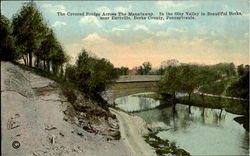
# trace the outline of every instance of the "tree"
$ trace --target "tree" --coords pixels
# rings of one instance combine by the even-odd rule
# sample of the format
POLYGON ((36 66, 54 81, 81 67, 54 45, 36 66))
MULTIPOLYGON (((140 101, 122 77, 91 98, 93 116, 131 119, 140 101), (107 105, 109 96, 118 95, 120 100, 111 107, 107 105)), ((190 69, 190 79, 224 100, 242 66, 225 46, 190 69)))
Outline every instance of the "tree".
POLYGON ((221 75, 225 77, 229 77, 237 75, 236 74, 236 69, 234 63, 219 63, 211 66, 211 70, 215 71, 214 72, 216 71, 221 75))
POLYGON ((169 67, 178 66, 180 64, 178 60, 174 59, 169 59, 171 60, 164 61, 161 63, 163 67, 164 66, 165 68, 169 67))
POLYGON ((65 80, 68 81, 72 82, 76 82, 77 80, 76 74, 77 70, 76 66, 74 65, 67 64, 65 68, 65 80))
POLYGON ((183 65, 179 67, 183 69, 181 70, 180 83, 180 90, 183 92, 188 93, 189 96, 188 101, 190 105, 191 95, 198 86, 197 77, 196 72, 197 74, 197 70, 196 66, 192 65, 183 65))
POLYGON ((60 46, 56 54, 56 56, 55 54, 52 58, 52 69, 54 74, 58 76, 59 68, 60 70, 61 76, 63 76, 63 64, 67 62, 68 62, 69 57, 68 57, 62 49, 61 46, 60 46))
POLYGON ((181 91, 181 85, 180 87, 181 81, 181 71, 182 69, 178 66, 170 66, 166 71, 164 75, 161 79, 159 83, 159 89, 160 93, 164 95, 165 94, 172 94, 172 98, 173 110, 175 113, 175 107, 176 95, 177 91, 181 91))
POLYGON ((17 59, 18 59, 18 53, 16 48, 15 47, 15 38, 12 34, 13 30, 12 24, 11 23, 5 16, 1 15, 0 22, 0 37, 1 35, 0 42, 0 55, 1 61, 13 61, 17 59))
POLYGON ((13 17, 13 25, 14 29, 13 33, 16 37, 16 44, 20 50, 22 57, 24 60, 25 64, 30 64, 28 65, 32 66, 32 54, 37 52, 41 45, 41 43, 44 38, 46 27, 43 22, 43 18, 41 13, 38 10, 33 2, 29 2, 21 8, 20 12, 13 17), (29 56, 29 61, 27 60, 27 56, 29 56))
POLYGON ((129 68, 127 67, 119 67, 121 68, 117 68, 117 70, 120 76, 121 75, 127 75, 128 73, 129 68))
POLYGON ((152 68, 152 64, 149 62, 144 62, 143 65, 144 73, 145 75, 149 73, 152 68))
POLYGON ((75 82, 77 81, 76 73, 77 71, 77 67, 74 65, 67 64, 65 68, 65 79, 66 81, 75 82))
POLYGON ((50 62, 52 59, 56 60, 57 55, 58 51, 62 50, 59 48, 61 48, 59 44, 56 40, 56 39, 52 30, 49 30, 45 37, 46 39, 43 40, 41 46, 39 50, 36 54, 38 58, 42 59, 44 62, 44 71, 45 69, 45 64, 47 64, 47 71, 50 72, 50 62))
POLYGON ((145 62, 141 65, 143 66, 136 67, 137 72, 141 75, 147 75, 150 71, 152 68, 152 64, 149 62, 145 62))
POLYGON ((202 97, 203 104, 205 103, 204 94, 205 93, 207 92, 207 89, 211 87, 211 83, 212 84, 216 81, 220 79, 220 74, 219 76, 218 72, 211 70, 209 66, 199 66, 197 73, 197 78, 198 88, 201 93, 201 97, 202 97))
POLYGON ((107 84, 112 82, 112 79, 117 78, 118 74, 117 70, 115 70, 114 66, 110 62, 105 59, 101 59, 94 57, 89 56, 88 52, 86 50, 82 50, 82 51, 79 55, 76 62, 76 82, 80 89, 84 92, 95 98, 100 99, 99 93, 105 90, 107 85, 107 84))
POLYGON ((249 71, 247 71, 243 73, 242 72, 240 78, 232 83, 230 87, 227 90, 227 95, 235 97, 241 97, 239 98, 249 99, 249 71))
POLYGON ((243 64, 239 65, 237 68, 237 72, 239 76, 242 76, 244 73, 244 69, 245 69, 243 64))

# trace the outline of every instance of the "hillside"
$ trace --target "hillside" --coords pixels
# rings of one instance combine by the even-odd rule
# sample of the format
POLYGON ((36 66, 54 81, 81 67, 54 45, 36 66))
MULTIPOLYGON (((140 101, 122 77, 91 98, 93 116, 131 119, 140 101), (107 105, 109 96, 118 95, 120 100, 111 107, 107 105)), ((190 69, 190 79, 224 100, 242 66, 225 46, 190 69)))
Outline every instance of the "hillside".
POLYGON ((17 155, 26 156, 97 156, 117 156, 152 155, 156 154, 151 149, 144 141, 140 135, 147 133, 140 118, 128 115, 124 115, 118 111, 112 111, 119 116, 119 121, 108 109, 106 110, 99 106, 96 102, 92 101, 79 91, 63 88, 55 82, 49 79, 34 74, 8 62, 1 62, 1 102, 2 156, 13 156, 17 155), (126 116, 126 122, 132 121, 141 124, 141 128, 131 129, 127 126, 132 123, 125 124, 122 120, 123 116, 126 116), (20 147, 16 149, 11 146, 13 141, 20 141, 20 147), (120 136, 119 126, 123 130, 120 136), (131 132, 125 132, 130 129, 131 132), (132 136, 136 134, 136 138, 132 136))

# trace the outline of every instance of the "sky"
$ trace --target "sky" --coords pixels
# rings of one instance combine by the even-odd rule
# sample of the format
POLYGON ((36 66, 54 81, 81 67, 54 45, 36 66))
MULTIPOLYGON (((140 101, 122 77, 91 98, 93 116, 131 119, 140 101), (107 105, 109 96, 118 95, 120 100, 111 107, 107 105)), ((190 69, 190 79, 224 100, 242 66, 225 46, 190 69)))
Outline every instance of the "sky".
MULTIPOLYGON (((71 56, 71 62, 74 63, 77 56, 80 53, 81 49, 85 49, 101 58, 106 58, 117 67, 126 66, 130 68, 141 65, 144 62, 148 61, 152 63, 153 67, 159 67, 162 61, 172 59, 176 59, 183 63, 215 64, 221 62, 233 62, 237 65, 242 64, 249 64, 249 0, 201 1, 194 1, 35 1, 36 5, 43 16, 45 23, 54 30, 57 38, 63 46, 67 54, 71 56), (120 12, 128 13, 132 12, 153 13, 156 17, 161 12, 198 12, 220 12, 222 11, 226 12, 233 11, 238 11, 243 14, 239 16, 208 16, 198 17, 194 20, 126 20, 106 21, 94 16, 58 16, 57 12, 71 13, 94 12, 100 13, 105 12, 115 13, 120 12)), ((10 19, 20 11, 24 1, 2 1, 1 8, 2 14, 10 19)))

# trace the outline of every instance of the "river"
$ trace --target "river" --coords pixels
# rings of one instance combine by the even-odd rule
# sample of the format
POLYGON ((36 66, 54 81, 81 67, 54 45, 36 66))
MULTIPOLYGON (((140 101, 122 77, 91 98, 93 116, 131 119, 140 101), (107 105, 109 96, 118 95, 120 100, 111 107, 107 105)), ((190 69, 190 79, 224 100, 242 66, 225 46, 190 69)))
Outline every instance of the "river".
POLYGON ((139 94, 134 94, 128 96, 117 98, 115 101, 118 107, 128 112, 131 112, 136 115, 141 117, 148 123, 153 125, 160 126, 168 130, 161 131, 156 135, 163 139, 167 139, 176 143, 177 146, 186 150, 192 155, 247 155, 249 150, 249 133, 238 123, 233 119, 236 117, 241 116, 229 113, 224 110, 205 108, 203 112, 203 108, 199 107, 192 106, 191 109, 191 113, 190 113, 187 105, 179 104, 176 105, 176 109, 177 113, 172 113, 172 109, 169 105, 163 108, 155 108, 161 104, 161 101, 150 98, 144 97, 139 94))

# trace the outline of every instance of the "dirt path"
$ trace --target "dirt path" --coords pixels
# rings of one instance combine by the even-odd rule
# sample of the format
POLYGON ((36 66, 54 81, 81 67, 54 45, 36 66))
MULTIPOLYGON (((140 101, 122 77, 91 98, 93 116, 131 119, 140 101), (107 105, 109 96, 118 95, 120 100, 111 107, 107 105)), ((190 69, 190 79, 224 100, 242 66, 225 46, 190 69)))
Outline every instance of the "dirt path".
POLYGON ((144 135, 148 134, 148 130, 146 128, 146 123, 140 118, 136 116, 132 116, 126 113, 112 109, 111 112, 115 114, 117 117, 119 122, 121 134, 121 137, 124 141, 130 148, 134 153, 135 155, 140 156, 152 156, 156 155, 155 151, 152 148, 152 147, 147 144, 144 140, 143 135, 144 135))

